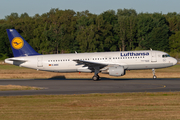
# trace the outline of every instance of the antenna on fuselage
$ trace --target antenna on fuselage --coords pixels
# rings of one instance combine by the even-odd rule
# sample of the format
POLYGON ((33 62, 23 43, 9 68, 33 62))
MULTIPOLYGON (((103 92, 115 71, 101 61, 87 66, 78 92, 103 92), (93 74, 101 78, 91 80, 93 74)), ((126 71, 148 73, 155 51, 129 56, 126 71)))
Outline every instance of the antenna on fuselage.
POLYGON ((152 48, 149 49, 152 51, 152 48))
POLYGON ((76 50, 75 53, 76 54, 77 54, 76 50))

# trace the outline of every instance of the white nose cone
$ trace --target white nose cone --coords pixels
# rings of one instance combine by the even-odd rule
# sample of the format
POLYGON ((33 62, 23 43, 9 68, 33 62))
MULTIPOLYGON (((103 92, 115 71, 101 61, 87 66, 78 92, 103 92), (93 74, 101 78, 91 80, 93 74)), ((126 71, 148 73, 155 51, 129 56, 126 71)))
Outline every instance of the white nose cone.
POLYGON ((177 63, 177 61, 174 57, 172 60, 173 65, 176 65, 177 63))

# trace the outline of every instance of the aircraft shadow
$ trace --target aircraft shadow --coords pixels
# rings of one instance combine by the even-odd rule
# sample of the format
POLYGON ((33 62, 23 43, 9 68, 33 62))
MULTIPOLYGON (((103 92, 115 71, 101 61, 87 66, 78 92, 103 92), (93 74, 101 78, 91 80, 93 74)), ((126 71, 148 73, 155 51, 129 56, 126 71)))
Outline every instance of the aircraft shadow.
MULTIPOLYGON (((113 78, 101 77, 100 80, 97 81, 110 81, 108 80, 117 81, 123 81, 127 80, 125 81, 130 80, 153 80, 151 81, 156 80, 180 80, 180 78, 159 78, 155 79, 151 78, 113 78)), ((67 78, 64 76, 55 76, 50 78, 35 79, 33 80, 77 80, 77 81, 82 80, 85 81, 83 80, 92 81, 92 79, 90 78, 67 78)))

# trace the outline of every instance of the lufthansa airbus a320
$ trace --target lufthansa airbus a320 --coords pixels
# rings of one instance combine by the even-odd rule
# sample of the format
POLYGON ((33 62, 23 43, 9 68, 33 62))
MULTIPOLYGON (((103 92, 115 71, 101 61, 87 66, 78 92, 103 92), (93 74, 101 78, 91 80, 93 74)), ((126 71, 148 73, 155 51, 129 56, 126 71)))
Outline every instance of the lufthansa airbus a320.
POLYGON ((55 72, 94 72, 94 76, 91 78, 94 80, 99 80, 100 76, 99 78, 98 72, 99 74, 100 72, 109 74, 111 76, 122 76, 126 74, 126 70, 152 69, 153 71, 153 78, 157 78, 156 77, 154 69, 161 68, 169 67, 174 65, 178 62, 175 58, 171 57, 166 53, 161 51, 152 50, 132 51, 128 51, 106 52, 84 53, 80 53, 60 54, 56 54, 42 55, 36 52, 25 40, 15 29, 7 29, 7 32, 13 53, 14 57, 12 58, 5 59, 5 63, 16 65, 21 67, 25 67, 39 70, 55 72))

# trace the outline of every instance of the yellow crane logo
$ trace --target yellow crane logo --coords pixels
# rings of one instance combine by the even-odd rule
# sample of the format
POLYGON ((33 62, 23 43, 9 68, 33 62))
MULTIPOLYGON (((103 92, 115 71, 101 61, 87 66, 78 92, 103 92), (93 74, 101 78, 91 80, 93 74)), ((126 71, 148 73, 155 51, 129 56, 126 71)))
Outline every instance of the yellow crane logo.
POLYGON ((23 47, 24 43, 23 39, 19 37, 15 37, 12 41, 11 43, 13 48, 16 49, 21 49, 23 47))

